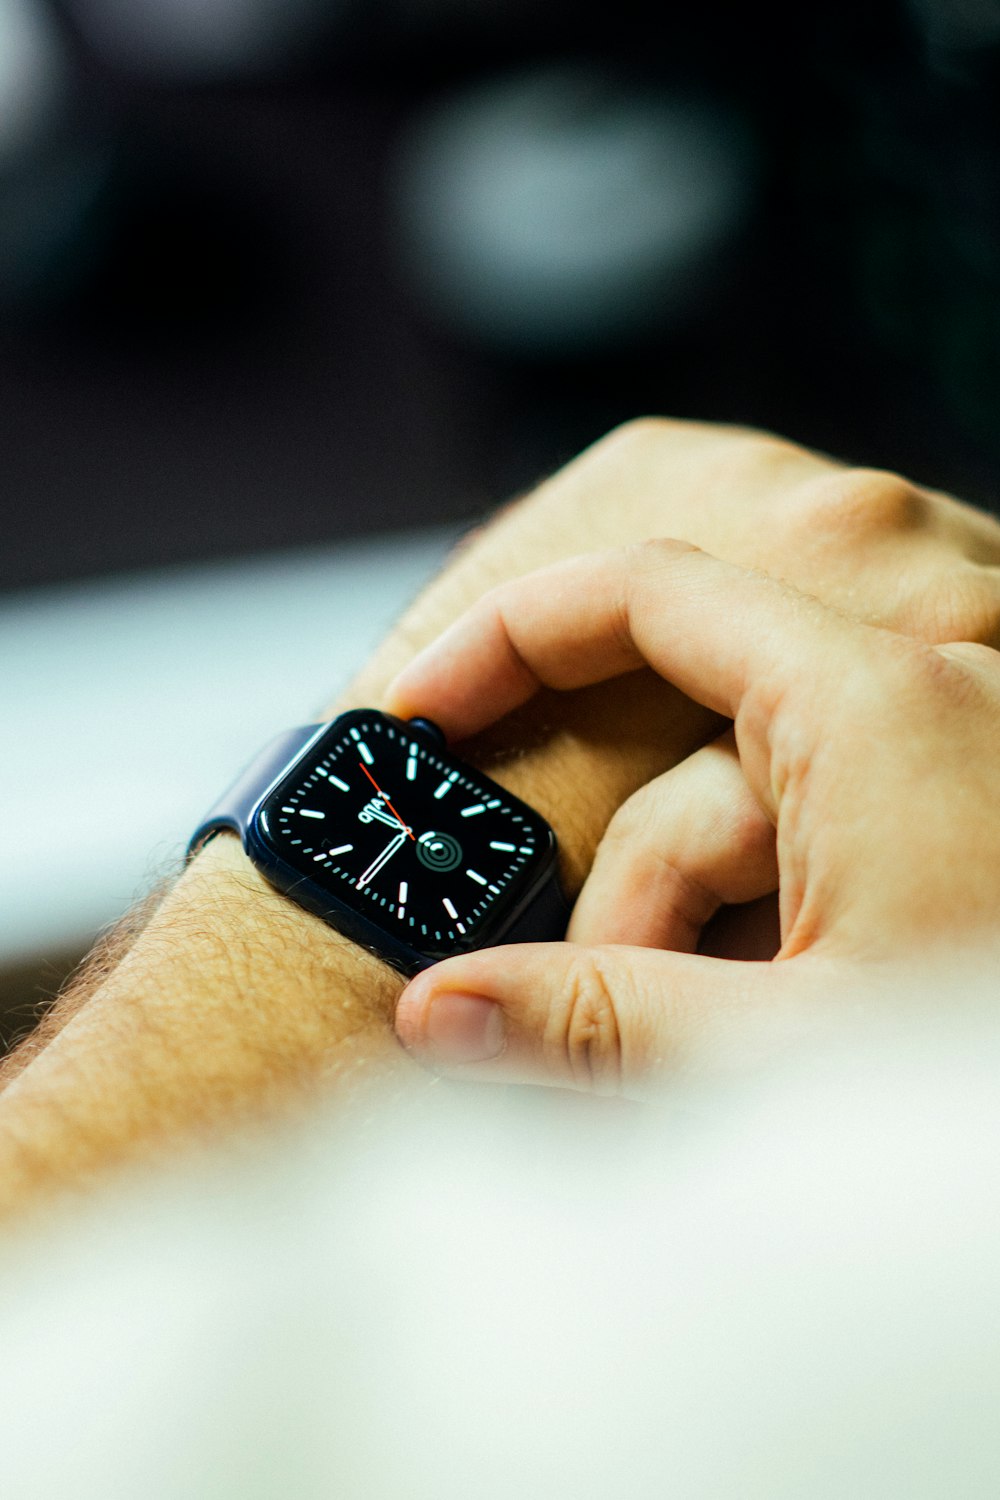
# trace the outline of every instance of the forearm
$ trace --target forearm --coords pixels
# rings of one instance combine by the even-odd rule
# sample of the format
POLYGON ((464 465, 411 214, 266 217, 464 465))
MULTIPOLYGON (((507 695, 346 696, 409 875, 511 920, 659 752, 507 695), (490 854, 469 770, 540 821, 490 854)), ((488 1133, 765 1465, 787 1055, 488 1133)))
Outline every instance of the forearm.
MULTIPOLYGON (((194 861, 123 960, 0 1096, 0 1174, 12 1209, 45 1182, 78 1182, 97 1167, 235 1117, 302 1097, 310 1082, 332 1076, 343 1092, 407 1064, 386 1023, 401 985, 399 977, 270 890, 244 859, 234 839, 218 838, 194 861)), ((891 476, 847 469, 775 438, 687 423, 641 422, 611 435, 474 538, 399 624, 338 706, 379 705, 389 680, 410 656, 495 583, 583 551, 622 546, 657 535, 683 538, 728 559, 789 579, 850 613, 932 640, 1000 641, 1000 528, 990 519, 891 476)), ((634 677, 613 685, 536 701, 465 752, 548 818, 559 838, 567 887, 577 890, 612 813, 640 786, 684 757, 712 731, 712 718, 651 677, 634 677)))
MULTIPOLYGON (((81 1184, 106 1165, 162 1149, 236 1119, 291 1107, 323 1079, 344 1095, 415 1067, 399 1049, 388 1023, 402 981, 398 974, 280 896, 255 872, 232 837, 212 841, 181 877, 122 960, 0 1094, 0 1202, 10 1211, 62 1184, 81 1184)), ((538 808, 557 829, 568 887, 578 887, 614 807, 649 775, 686 753, 709 730, 710 720, 651 678, 537 705, 499 735, 469 747, 469 756, 538 808)), ((488 586, 566 549, 567 542, 534 505, 512 509, 470 543, 409 612, 337 706, 377 702, 395 670, 488 586)))

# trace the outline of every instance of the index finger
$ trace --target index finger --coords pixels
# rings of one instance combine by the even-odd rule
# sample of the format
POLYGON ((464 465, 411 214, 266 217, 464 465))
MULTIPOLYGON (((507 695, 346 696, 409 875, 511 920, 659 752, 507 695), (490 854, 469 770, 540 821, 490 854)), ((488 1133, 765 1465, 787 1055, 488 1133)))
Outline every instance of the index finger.
POLYGON ((699 703, 734 720, 751 680, 762 677, 787 679, 788 672, 806 663, 813 672, 818 650, 856 631, 878 632, 837 615, 813 599, 772 578, 727 564, 682 541, 659 539, 637 547, 580 556, 502 584, 490 592, 400 673, 388 690, 387 709, 403 717, 420 714, 438 722, 449 738, 462 738, 481 729, 528 700, 542 686, 566 691, 603 681, 647 665, 699 703))

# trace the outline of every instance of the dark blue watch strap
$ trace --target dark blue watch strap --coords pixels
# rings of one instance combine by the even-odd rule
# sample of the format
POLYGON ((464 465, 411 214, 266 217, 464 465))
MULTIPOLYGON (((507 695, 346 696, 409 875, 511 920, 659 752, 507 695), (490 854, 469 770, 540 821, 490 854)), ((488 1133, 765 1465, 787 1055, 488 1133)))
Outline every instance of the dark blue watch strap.
POLYGON ((570 915, 570 907, 561 889, 557 871, 553 869, 551 877, 514 924, 507 930, 502 939, 503 944, 560 941, 564 939, 570 915))
POLYGON ((269 742, 201 821, 188 846, 189 859, 213 835, 224 830, 235 831, 243 841, 249 819, 254 807, 271 785, 321 727, 316 723, 290 729, 269 742))

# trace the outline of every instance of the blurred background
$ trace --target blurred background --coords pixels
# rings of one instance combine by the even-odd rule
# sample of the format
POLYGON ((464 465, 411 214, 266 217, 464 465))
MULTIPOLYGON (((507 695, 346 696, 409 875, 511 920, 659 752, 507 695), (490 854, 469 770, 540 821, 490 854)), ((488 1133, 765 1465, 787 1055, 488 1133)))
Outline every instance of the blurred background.
POLYGON ((262 738, 317 706, 355 666, 464 527, 630 415, 659 412, 764 425, 847 459, 895 468, 994 508, 1000 454, 999 0, 815 0, 792 17, 784 6, 597 4, 552 0, 0 0, 0 767, 7 790, 0 834, 0 995, 9 1039, 148 876, 178 854, 189 827, 262 738))

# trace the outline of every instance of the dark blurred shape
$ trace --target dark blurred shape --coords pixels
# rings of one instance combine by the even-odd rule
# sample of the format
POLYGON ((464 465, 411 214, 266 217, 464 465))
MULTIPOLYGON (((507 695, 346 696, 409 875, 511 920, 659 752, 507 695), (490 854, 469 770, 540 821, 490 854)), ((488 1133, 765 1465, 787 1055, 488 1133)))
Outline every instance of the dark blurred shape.
POLYGON ((59 289, 78 284, 98 252, 92 216, 106 178, 108 159, 94 140, 79 132, 74 110, 74 79, 66 47, 48 12, 33 0, 0 0, 0 311, 50 298, 59 289))
POLYGON ((64 104, 67 84, 67 61, 57 33, 46 12, 32 0, 0 0, 0 164, 6 165, 15 153, 30 148, 60 112, 64 104))
POLYGON ((1000 442, 1000 45, 991 40, 996 0, 829 0, 793 11, 720 0, 711 7, 600 6, 577 0, 214 0, 0 0, 0 239, 0 588, 185 560, 329 543, 360 532, 476 517, 504 495, 527 487, 615 423, 644 410, 762 425, 846 458, 893 467, 986 504, 997 503, 1000 442), (476 101, 489 103, 493 131, 471 130, 476 101), (679 162, 704 165, 678 184, 679 162))
POLYGON ((302 56, 309 46, 353 0, 65 0, 81 32, 98 54, 121 71, 177 80, 236 78, 246 75, 273 74, 289 61, 302 56))
POLYGON ((412 120, 400 146, 394 179, 397 250, 407 275, 434 315, 469 337, 509 354, 562 356, 635 346, 702 315, 719 276, 726 276, 726 256, 734 252, 753 197, 754 157, 747 129, 731 107, 647 82, 643 75, 569 63, 518 71, 434 100, 412 120))
POLYGON ((992 47, 1000 41, 1000 0, 909 0, 909 6, 930 47, 961 51, 992 47))

